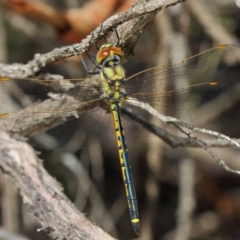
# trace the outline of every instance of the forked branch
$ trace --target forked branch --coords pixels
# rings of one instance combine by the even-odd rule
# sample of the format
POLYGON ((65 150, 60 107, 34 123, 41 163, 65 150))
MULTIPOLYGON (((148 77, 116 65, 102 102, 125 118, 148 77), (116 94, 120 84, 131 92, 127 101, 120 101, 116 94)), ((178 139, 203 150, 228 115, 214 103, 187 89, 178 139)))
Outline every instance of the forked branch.
MULTIPOLYGON (((218 164, 228 171, 234 173, 240 174, 240 171, 231 168, 227 165, 223 159, 222 159, 210 149, 211 146, 209 142, 202 140, 190 131, 197 132, 201 132, 211 136, 216 137, 217 140, 221 139, 225 141, 226 146, 233 146, 236 148, 240 149, 239 139, 237 140, 231 138, 221 133, 220 133, 202 128, 198 128, 193 126, 178 119, 171 117, 163 115, 157 111, 148 104, 139 101, 134 99, 129 99, 128 102, 133 105, 141 108, 148 112, 153 116, 163 123, 172 125, 178 129, 188 137, 189 143, 193 142, 195 146, 195 144, 199 146, 205 150, 210 156, 217 160, 218 164)), ((162 129, 155 128, 152 132, 157 135, 160 135, 162 139, 166 141, 169 144, 175 147, 180 146, 179 141, 180 143, 184 138, 178 138, 174 137, 166 131, 162 129)), ((150 131, 151 130, 151 126, 146 125, 150 131)), ((212 141, 212 142, 216 147, 216 142, 212 141)))

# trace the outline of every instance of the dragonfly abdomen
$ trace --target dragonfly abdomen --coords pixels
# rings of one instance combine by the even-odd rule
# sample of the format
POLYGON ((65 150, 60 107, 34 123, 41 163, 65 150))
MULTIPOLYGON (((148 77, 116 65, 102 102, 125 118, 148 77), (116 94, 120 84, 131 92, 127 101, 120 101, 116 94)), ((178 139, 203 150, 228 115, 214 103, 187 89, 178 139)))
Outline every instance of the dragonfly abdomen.
POLYGON ((116 102, 115 104, 111 104, 111 111, 113 116, 116 135, 118 150, 120 162, 125 188, 128 204, 130 215, 131 221, 133 225, 134 230, 136 234, 139 234, 139 225, 140 221, 139 216, 137 204, 135 188, 133 180, 133 178, 130 161, 129 159, 127 147, 125 142, 125 138, 123 130, 121 123, 120 112, 120 108, 116 102))

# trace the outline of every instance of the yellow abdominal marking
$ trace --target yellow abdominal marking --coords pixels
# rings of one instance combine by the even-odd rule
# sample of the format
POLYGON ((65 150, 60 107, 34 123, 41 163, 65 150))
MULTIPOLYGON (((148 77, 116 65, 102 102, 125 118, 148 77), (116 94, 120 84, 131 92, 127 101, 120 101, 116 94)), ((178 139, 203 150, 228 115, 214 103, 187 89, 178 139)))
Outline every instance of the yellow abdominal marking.
POLYGON ((213 86, 217 85, 217 82, 209 82, 210 87, 211 86, 213 86))
POLYGON ((141 221, 137 218, 133 219, 130 221, 133 223, 139 223, 141 221))
POLYGON ((122 170, 123 180, 126 181, 126 174, 125 176, 126 167, 121 167, 122 170))

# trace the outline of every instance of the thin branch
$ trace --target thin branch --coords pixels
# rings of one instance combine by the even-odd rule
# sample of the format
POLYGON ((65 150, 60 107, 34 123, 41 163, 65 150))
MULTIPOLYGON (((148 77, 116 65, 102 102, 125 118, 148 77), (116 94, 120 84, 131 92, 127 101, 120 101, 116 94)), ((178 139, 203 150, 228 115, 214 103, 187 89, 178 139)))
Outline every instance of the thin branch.
MULTIPOLYGON (((123 114, 129 117, 134 121, 135 121, 140 124, 147 130, 161 139, 173 148, 182 147, 202 147, 197 143, 192 141, 190 138, 177 136, 165 130, 165 129, 155 125, 139 115, 135 113, 134 113, 129 109, 123 107, 121 111, 123 114)), ((226 141, 218 139, 207 139, 203 141, 207 144, 208 147, 228 147, 233 145, 228 142, 230 141, 226 141)), ((235 141, 240 143, 240 139, 232 139, 235 141)), ((161 121, 163 120, 160 116, 159 120, 161 121)), ((164 118, 165 119, 165 115, 162 115, 164 118)), ((179 120, 175 119, 177 120, 175 121, 181 121, 179 120)), ((167 122, 163 122, 166 123, 167 125, 167 122)), ((147 111, 149 110, 148 108, 147 111)))
MULTIPOLYGON (((224 147, 235 146, 236 148, 240 148, 240 139, 234 139, 220 133, 202 128, 198 128, 193 126, 192 125, 170 116, 166 116, 160 113, 156 110, 150 105, 132 98, 128 98, 128 103, 134 106, 136 106, 148 112, 153 116, 163 123, 168 124, 177 125, 195 131, 204 133, 214 137, 222 139, 223 141, 216 139, 207 139, 204 143, 209 147, 224 147)), ((129 116, 144 126, 148 130, 161 138, 167 143, 173 147, 185 146, 192 147, 199 147, 200 145, 196 142, 192 142, 191 138, 186 138, 178 137, 170 133, 164 129, 158 127, 150 123, 144 119, 139 116, 133 115, 129 110, 123 109, 122 111, 129 116)))
POLYGON ((131 105, 137 106, 147 111, 161 121, 165 123, 170 124, 174 126, 186 135, 187 135, 190 140, 195 142, 200 146, 211 156, 218 162, 220 166, 221 166, 226 170, 230 172, 240 174, 240 171, 232 169, 226 165, 225 161, 218 157, 207 145, 204 141, 200 139, 195 135, 186 130, 185 129, 185 128, 189 129, 193 131, 200 131, 213 136, 229 141, 229 143, 238 148, 240 148, 240 145, 235 141, 229 137, 223 134, 213 131, 204 129, 196 128, 193 126, 187 123, 185 123, 179 120, 172 117, 165 116, 161 114, 158 112, 148 104, 139 101, 132 98, 128 98, 128 103, 133 104, 131 105))
POLYGON ((179 125, 176 123, 172 123, 172 125, 173 125, 177 128, 183 133, 187 135, 188 137, 194 141, 195 141, 212 157, 217 161, 219 165, 225 169, 226 171, 238 174, 240 175, 240 171, 238 170, 233 169, 228 166, 227 165, 224 160, 223 160, 216 154, 206 145, 204 141, 203 141, 193 134, 189 132, 184 129, 179 125))
POLYGON ((181 126, 185 128, 190 129, 190 130, 204 133, 214 137, 222 139, 229 142, 230 145, 236 147, 236 148, 240 148, 240 144, 238 142, 231 138, 221 133, 214 131, 202 128, 198 128, 193 126, 190 124, 186 123, 174 118, 170 117, 169 120, 166 121, 166 123, 169 123, 175 125, 181 126))
POLYGON ((142 4, 137 5, 131 8, 125 12, 117 14, 111 17, 102 23, 102 27, 97 28, 80 43, 73 46, 72 45, 59 48, 56 48, 48 53, 44 54, 35 54, 34 59, 30 61, 25 65, 21 64, 17 64, 11 65, 0 64, 0 76, 19 77, 25 77, 32 76, 39 72, 41 68, 52 62, 53 62, 76 55, 79 53, 74 49, 78 49, 81 53, 86 51, 91 46, 96 42, 100 30, 101 32, 100 36, 104 35, 114 28, 121 24, 131 20, 135 21, 122 28, 125 29, 125 34, 122 34, 122 30, 120 31, 122 40, 121 41, 121 45, 127 57, 129 51, 130 53, 144 27, 161 9, 171 6, 184 1, 185 0, 161 0, 157 1, 153 0, 146 2, 142 4))

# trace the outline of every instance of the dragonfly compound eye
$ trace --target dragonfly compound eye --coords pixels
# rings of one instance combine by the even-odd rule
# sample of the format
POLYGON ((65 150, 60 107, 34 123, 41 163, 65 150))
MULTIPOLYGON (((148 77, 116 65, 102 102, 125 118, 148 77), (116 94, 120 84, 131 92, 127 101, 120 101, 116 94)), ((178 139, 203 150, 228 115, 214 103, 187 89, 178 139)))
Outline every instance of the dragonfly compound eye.
POLYGON ((117 47, 111 46, 113 45, 107 44, 109 45, 104 45, 98 52, 96 56, 96 60, 99 65, 109 65, 108 62, 116 62, 116 64, 112 64, 110 65, 115 65, 119 64, 123 55, 123 53, 121 49, 117 47))

